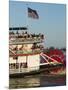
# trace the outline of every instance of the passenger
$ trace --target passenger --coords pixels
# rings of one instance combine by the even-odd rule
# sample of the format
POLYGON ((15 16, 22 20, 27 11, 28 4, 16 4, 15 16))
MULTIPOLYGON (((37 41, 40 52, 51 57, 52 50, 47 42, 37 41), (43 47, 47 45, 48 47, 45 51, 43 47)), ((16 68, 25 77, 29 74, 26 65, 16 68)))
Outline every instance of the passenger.
POLYGON ((24 33, 27 34, 27 31, 24 33))

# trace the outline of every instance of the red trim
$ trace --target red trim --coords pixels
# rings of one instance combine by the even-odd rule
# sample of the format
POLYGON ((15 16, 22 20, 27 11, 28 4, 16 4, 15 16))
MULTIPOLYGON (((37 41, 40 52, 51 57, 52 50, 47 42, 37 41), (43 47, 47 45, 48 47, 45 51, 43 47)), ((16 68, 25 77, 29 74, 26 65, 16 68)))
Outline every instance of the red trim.
POLYGON ((41 54, 39 53, 36 53, 32 54, 22 54, 10 55, 13 56, 25 56, 34 55, 41 54))

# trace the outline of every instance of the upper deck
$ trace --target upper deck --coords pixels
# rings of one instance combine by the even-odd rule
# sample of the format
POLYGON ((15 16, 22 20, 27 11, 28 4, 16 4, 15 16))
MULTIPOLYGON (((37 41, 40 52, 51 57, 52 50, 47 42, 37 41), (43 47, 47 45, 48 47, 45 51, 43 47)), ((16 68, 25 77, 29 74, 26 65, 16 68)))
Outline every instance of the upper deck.
POLYGON ((23 27, 19 27, 21 28, 10 28, 9 31, 10 29, 9 36, 9 44, 16 44, 14 45, 19 44, 24 44, 37 43, 42 43, 44 39, 44 35, 40 33, 38 34, 32 34, 27 32, 27 28, 23 27), (25 30, 22 30, 23 29, 25 30), (14 31, 15 31, 15 32, 14 33, 14 31))

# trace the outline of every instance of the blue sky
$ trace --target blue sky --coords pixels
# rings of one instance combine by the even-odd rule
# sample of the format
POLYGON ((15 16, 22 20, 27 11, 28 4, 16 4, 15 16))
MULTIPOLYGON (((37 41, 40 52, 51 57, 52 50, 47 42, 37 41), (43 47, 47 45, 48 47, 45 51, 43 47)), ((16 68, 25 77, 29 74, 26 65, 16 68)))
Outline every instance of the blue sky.
POLYGON ((31 2, 33 3, 28 2, 18 1, 10 1, 9 4, 9 25, 10 27, 27 26, 28 24, 28 32, 33 33, 41 33, 45 35, 45 43, 44 41, 45 47, 55 46, 53 47, 61 48, 66 46, 66 5, 62 4, 56 4, 40 3, 35 3, 31 2), (39 16, 39 19, 33 19, 28 17, 28 13, 27 8, 29 7, 36 10, 39 16))

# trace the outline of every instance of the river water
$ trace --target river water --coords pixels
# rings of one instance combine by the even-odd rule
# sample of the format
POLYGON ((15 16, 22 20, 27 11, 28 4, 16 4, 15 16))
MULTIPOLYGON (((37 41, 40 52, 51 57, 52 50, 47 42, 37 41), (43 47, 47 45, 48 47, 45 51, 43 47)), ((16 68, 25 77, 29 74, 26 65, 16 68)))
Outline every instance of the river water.
POLYGON ((37 75, 27 76, 20 78, 10 78, 9 81, 9 88, 11 89, 14 88, 14 89, 18 88, 16 89, 21 88, 25 88, 38 87, 42 87, 55 86, 62 86, 66 85, 66 75, 64 74, 59 75, 49 74, 48 75, 44 74, 39 74, 37 75))

